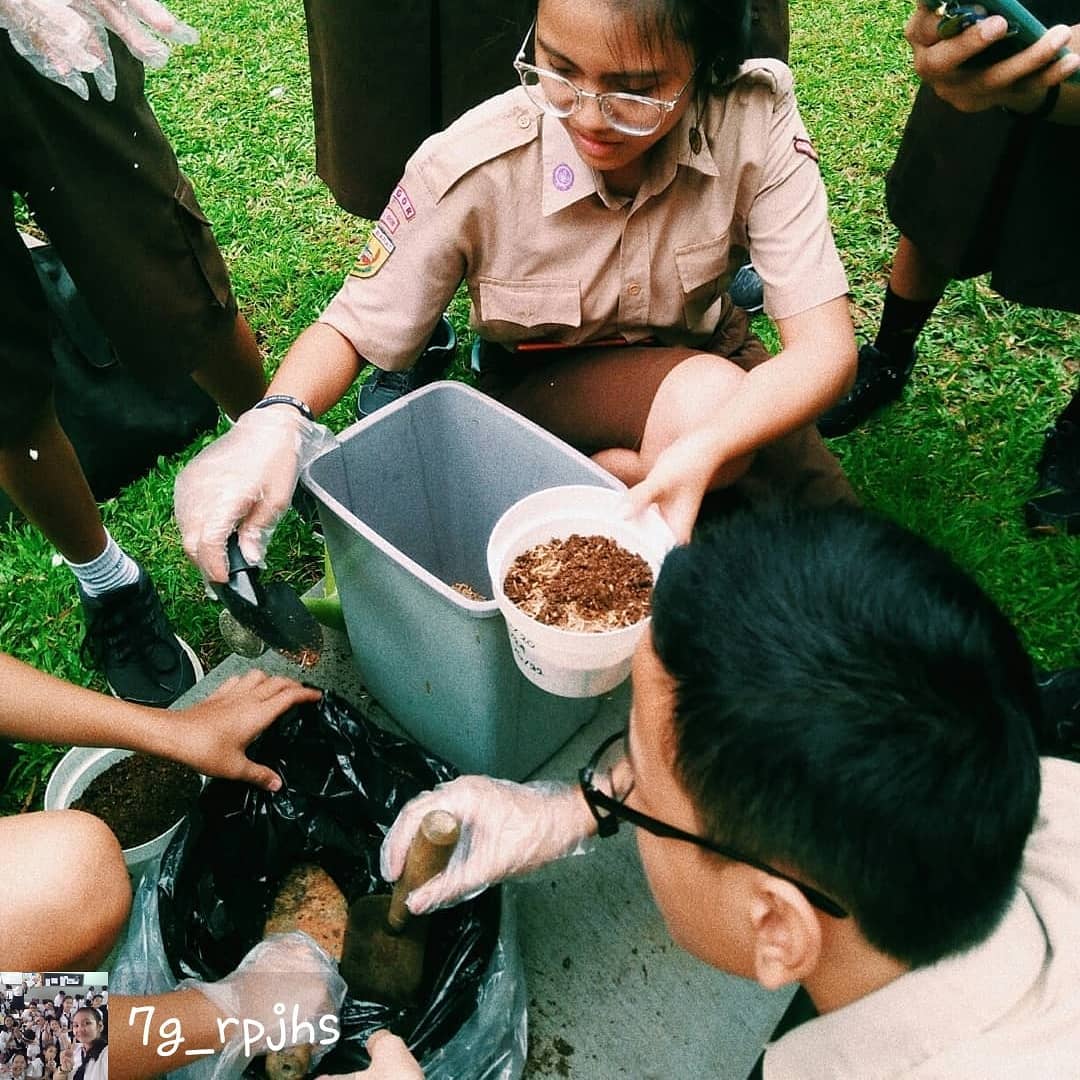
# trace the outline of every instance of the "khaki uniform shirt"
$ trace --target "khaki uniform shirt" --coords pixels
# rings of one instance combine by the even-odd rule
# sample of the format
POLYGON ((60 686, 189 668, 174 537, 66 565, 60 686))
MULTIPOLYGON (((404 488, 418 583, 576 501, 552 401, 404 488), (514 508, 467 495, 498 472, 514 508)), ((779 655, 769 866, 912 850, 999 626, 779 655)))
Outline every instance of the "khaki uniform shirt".
POLYGON ((764 1080, 1074 1080, 1080 1076, 1080 764, 1046 757, 1043 761, 1039 819, 1026 847, 1019 888, 1015 900, 990 938, 967 952, 912 971, 846 1007, 798 1026, 765 1050, 764 1080))
POLYGON ((711 97, 702 116, 692 104, 678 125, 651 150, 646 178, 634 198, 608 193, 602 176, 583 164, 562 124, 533 105, 521 87, 489 100, 420 146, 344 285, 321 316, 373 364, 391 370, 409 366, 419 354, 462 278, 468 282, 472 327, 486 339, 511 347, 522 340, 547 339, 575 346, 621 334, 630 342, 653 334, 666 344, 702 345, 715 329, 731 272, 731 247, 748 247, 764 284, 765 310, 776 319, 795 315, 846 293, 847 283, 828 225, 826 199, 814 151, 798 113, 789 69, 777 60, 748 61, 728 94, 711 97))

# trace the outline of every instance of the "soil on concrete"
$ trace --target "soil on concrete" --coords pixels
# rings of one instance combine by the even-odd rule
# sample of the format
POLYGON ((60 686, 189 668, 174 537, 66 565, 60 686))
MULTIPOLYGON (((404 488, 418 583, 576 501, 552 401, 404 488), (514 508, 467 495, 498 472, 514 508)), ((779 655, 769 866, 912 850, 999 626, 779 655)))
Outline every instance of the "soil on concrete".
POLYGON ((115 833, 123 850, 135 847, 160 835, 186 814, 202 789, 200 775, 188 766, 136 753, 119 761, 94 778, 71 807, 99 816, 115 833))
POLYGON ((574 534, 565 539, 555 539, 529 549, 517 557, 509 568, 504 583, 506 597, 533 618, 547 625, 575 631, 604 632, 632 625, 650 615, 653 574, 647 562, 606 536, 574 534))
POLYGON ((491 598, 486 597, 472 586, 465 582, 454 582, 451 587, 462 595, 471 600, 479 602, 485 602, 491 598))

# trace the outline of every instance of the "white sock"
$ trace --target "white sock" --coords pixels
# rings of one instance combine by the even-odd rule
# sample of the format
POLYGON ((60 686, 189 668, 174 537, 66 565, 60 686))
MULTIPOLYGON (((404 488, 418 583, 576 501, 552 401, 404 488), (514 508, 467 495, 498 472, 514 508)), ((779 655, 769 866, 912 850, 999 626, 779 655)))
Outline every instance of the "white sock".
POLYGON ((117 544, 106 529, 106 547, 101 554, 89 562, 82 564, 74 564, 64 559, 76 577, 83 592, 90 596, 96 596, 135 583, 139 576, 139 567, 117 544))

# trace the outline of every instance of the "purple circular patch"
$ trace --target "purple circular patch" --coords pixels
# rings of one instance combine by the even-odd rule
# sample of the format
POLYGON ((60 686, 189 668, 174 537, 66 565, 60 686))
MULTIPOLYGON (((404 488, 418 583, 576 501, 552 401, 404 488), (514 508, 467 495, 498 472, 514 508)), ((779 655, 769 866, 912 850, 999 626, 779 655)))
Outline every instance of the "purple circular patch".
POLYGON ((568 165, 563 163, 556 166, 553 172, 552 178, 554 187, 558 190, 563 192, 567 191, 573 186, 575 177, 572 168, 568 165))

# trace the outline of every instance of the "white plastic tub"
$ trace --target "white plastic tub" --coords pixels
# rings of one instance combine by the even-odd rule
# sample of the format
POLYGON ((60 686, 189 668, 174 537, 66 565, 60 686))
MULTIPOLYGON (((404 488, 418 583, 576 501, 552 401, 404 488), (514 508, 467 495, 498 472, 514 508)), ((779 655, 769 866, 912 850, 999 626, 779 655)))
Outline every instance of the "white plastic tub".
MULTIPOLYGON (((66 810, 78 799, 93 780, 111 766, 131 755, 133 751, 125 749, 73 747, 59 762, 50 777, 44 795, 44 810, 66 810)), ((136 885, 149 868, 157 863, 183 821, 183 816, 168 829, 142 845, 122 850, 129 874, 136 885)))
POLYGON ((533 546, 576 534, 606 536, 647 561, 656 579, 665 556, 675 543, 674 536, 654 506, 635 520, 622 517, 619 510, 625 496, 619 492, 595 487, 578 485, 552 488, 529 495, 510 507, 494 526, 488 544, 487 560, 494 596, 507 626, 515 662, 528 679, 548 692, 565 697, 589 697, 610 691, 628 676, 633 652, 650 622, 647 618, 628 627, 598 632, 573 631, 546 625, 529 616, 506 597, 502 586, 513 559, 533 546))

